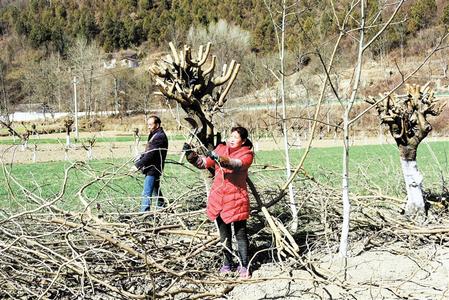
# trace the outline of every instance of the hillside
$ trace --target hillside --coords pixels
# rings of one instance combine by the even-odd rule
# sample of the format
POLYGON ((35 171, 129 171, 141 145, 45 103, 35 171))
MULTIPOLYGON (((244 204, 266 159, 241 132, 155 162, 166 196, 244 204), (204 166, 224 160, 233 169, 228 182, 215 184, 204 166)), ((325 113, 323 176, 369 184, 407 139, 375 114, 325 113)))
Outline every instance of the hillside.
MULTIPOLYGON (((129 111, 148 113, 164 106, 165 100, 154 96, 155 86, 147 71, 149 66, 169 52, 168 42, 172 40, 179 50, 184 43, 190 45, 195 54, 199 46, 212 41, 211 53, 217 57, 217 70, 234 59, 241 64, 239 75, 229 94, 229 108, 250 106, 256 104, 274 104, 279 103, 278 80, 280 65, 277 40, 279 32, 274 29, 272 19, 280 26, 279 5, 275 3, 268 7, 261 1, 245 1, 243 6, 239 1, 176 1, 2 1, 0 8, 0 113, 28 110, 51 112, 66 111, 74 113, 74 77, 78 100, 78 109, 85 112, 89 119, 100 111, 111 111, 122 118, 129 111)), ((348 99, 355 65, 357 45, 352 33, 357 27, 358 10, 348 10, 343 0, 333 9, 324 1, 303 1, 288 7, 286 22, 284 68, 286 79, 286 99, 290 106, 312 107, 319 97, 321 82, 326 78, 322 65, 328 63, 346 13, 348 17, 344 27, 346 31, 339 44, 330 75, 333 88, 326 91, 325 101, 332 103, 338 98, 348 99)), ((445 24, 449 24, 449 10, 445 1, 417 0, 404 3, 387 29, 366 51, 358 95, 358 99, 387 91, 400 84, 404 76, 425 61, 420 71, 408 79, 408 83, 424 84, 430 81, 438 92, 444 93, 448 85, 445 40, 438 51, 426 61, 426 56, 444 34, 445 24)), ((367 40, 373 36, 376 22, 380 26, 392 11, 393 3, 380 7, 377 1, 367 1, 366 20, 370 24, 365 31, 367 40)), ((310 115, 310 109, 301 109, 294 114, 310 115)), ((274 111, 268 111, 262 116, 271 120, 274 111)), ((334 125, 339 122, 338 112, 331 118, 334 125)))

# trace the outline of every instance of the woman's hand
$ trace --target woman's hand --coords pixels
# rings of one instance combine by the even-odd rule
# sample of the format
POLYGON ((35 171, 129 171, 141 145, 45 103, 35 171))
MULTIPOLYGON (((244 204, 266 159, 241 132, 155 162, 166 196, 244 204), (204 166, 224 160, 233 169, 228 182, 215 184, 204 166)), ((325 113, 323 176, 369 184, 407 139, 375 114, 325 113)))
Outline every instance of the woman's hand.
POLYGON ((183 151, 185 152, 187 161, 192 164, 195 165, 199 164, 198 163, 198 159, 199 157, 197 153, 193 150, 191 145, 187 143, 184 143, 182 150, 183 151))
POLYGON ((206 156, 218 162, 220 162, 220 156, 214 151, 208 151, 206 154, 206 156))
POLYGON ((222 166, 232 168, 240 167, 241 165, 241 161, 237 159, 232 159, 229 157, 224 156, 220 156, 214 151, 208 151, 206 154, 206 156, 221 164, 222 166))

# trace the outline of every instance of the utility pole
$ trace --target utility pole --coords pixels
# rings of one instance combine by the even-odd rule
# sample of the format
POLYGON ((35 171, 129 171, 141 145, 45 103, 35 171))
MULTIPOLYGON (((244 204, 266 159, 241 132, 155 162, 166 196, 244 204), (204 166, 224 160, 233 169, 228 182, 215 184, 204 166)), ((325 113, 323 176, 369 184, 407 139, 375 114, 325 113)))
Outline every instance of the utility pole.
POLYGON ((118 114, 119 112, 118 95, 118 80, 114 75, 114 98, 115 104, 114 102, 115 108, 115 113, 118 114))
POLYGON ((78 120, 78 115, 77 96, 77 79, 75 75, 73 79, 74 97, 74 114, 75 114, 74 118, 75 124, 75 141, 78 141, 79 139, 78 120))

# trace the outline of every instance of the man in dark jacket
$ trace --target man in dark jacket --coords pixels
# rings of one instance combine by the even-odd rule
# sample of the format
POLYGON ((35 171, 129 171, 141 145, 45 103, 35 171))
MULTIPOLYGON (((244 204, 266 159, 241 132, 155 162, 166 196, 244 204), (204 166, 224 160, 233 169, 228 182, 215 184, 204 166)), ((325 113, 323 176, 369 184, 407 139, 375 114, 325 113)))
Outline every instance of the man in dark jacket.
POLYGON ((151 204, 151 198, 154 194, 156 200, 155 208, 164 207, 164 202, 160 188, 160 177, 163 171, 165 159, 167 154, 168 144, 168 139, 162 127, 160 118, 156 116, 150 116, 147 123, 150 133, 148 137, 148 141, 144 152, 135 163, 136 168, 142 171, 145 176, 144 183, 144 187, 142 195, 141 212, 144 212, 150 210, 151 204))

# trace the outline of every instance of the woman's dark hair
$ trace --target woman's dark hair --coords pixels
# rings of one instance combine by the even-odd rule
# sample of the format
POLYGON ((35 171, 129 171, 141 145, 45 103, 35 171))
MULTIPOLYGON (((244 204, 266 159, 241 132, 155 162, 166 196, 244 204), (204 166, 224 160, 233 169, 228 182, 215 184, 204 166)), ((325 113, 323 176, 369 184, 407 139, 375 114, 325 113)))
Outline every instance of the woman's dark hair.
POLYGON ((240 126, 236 126, 236 127, 231 128, 231 133, 233 132, 237 132, 242 140, 246 140, 245 141, 242 145, 242 146, 246 146, 252 149, 253 145, 251 141, 249 140, 248 135, 248 130, 245 128, 240 126))

